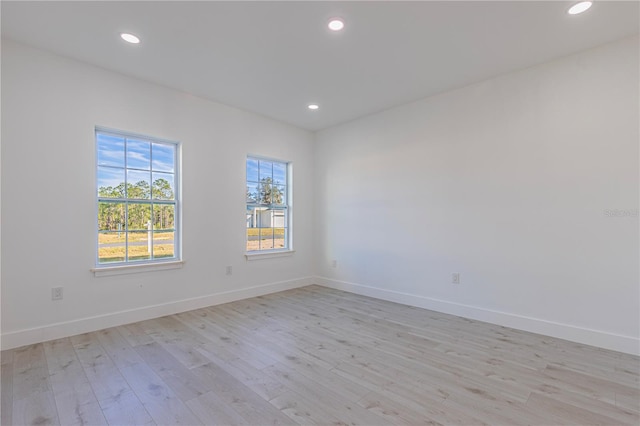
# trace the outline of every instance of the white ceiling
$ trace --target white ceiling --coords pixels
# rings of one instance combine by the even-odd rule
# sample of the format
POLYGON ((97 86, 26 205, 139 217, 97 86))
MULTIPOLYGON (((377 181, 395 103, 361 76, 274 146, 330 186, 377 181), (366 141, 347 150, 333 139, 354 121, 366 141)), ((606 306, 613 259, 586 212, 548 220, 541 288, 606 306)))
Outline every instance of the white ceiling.
POLYGON ((639 2, 596 1, 591 9, 582 15, 570 16, 565 12, 573 2, 562 1, 376 2, 184 2, 145 1, 141 2, 21 2, 1 1, 2 36, 106 68, 260 114, 310 130, 318 130, 388 108, 639 33, 639 2), (336 16, 344 18, 347 27, 340 33, 333 33, 326 28, 327 19, 336 16), (138 45, 130 45, 119 39, 119 32, 136 33, 143 41, 138 45), (314 102, 320 105, 319 111, 309 111, 305 105, 314 102))

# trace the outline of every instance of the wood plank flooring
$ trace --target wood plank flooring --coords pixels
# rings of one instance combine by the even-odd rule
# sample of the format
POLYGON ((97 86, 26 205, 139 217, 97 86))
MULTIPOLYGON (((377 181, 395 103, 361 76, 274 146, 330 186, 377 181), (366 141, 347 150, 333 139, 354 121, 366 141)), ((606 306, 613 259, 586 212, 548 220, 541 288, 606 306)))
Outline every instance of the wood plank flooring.
POLYGON ((316 286, 301 288, 1 352, 1 425, 147 425, 160 424, 249 425, 312 424, 353 425, 478 425, 611 425, 640 425, 640 358, 629 355, 316 286))

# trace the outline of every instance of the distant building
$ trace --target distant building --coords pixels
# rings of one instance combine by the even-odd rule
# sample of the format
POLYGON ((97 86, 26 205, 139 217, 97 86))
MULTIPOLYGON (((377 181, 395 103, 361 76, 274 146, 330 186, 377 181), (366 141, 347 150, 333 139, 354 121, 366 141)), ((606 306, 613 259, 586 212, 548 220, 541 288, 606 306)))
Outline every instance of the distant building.
POLYGON ((286 223, 284 210, 273 210, 267 207, 252 207, 247 209, 246 218, 247 228, 284 228, 286 223))

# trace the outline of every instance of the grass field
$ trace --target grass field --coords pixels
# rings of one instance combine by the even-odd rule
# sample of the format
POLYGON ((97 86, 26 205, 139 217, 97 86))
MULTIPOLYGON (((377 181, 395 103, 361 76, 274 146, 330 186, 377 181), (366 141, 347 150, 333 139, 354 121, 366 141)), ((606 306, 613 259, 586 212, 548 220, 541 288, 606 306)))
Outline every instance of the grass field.
POLYGON ((261 229, 264 235, 265 234, 269 235, 270 232, 273 231, 273 234, 277 237, 284 237, 285 232, 285 228, 247 228, 247 236, 250 237, 258 237, 260 234, 261 229))
POLYGON ((285 247, 285 228, 247 228, 247 240, 246 251, 252 251, 268 249, 276 249, 285 247))
POLYGON ((273 239, 269 240, 265 240, 259 241, 260 240, 251 241, 247 241, 247 245, 246 250, 251 251, 269 249, 276 249, 285 247, 285 243, 284 239, 273 239))
MULTIPOLYGON (((285 228, 247 228, 247 236, 246 251, 285 248, 285 228)), ((98 241, 99 245, 108 244, 122 244, 111 247, 98 247, 99 263, 125 262, 125 254, 126 232, 104 232, 99 234, 98 241)), ((174 257, 174 231, 153 231, 153 241, 154 259, 174 257)), ((150 259, 152 255, 148 253, 146 244, 129 246, 128 260, 141 260, 150 259)), ((129 231, 129 243, 146 243, 148 239, 148 231, 129 231)))
MULTIPOLYGON (((119 262, 125 261, 125 246, 107 247, 99 247, 98 254, 100 263, 119 262)), ((172 242, 171 244, 153 244, 154 259, 173 257, 174 255, 174 246, 172 242)), ((142 245, 138 246, 130 246, 128 252, 129 260, 141 260, 150 259, 151 257, 150 253, 148 253, 146 245, 142 245)))
MULTIPOLYGON (((98 236, 98 243, 101 244, 120 243, 125 244, 126 232, 111 232, 100 232, 98 236)), ((147 241, 148 235, 148 231, 129 231, 129 242, 143 242, 147 241)), ((153 241, 166 240, 174 240, 174 231, 153 231, 153 241)))
MULTIPOLYGON (((125 261, 126 240, 127 232, 104 232, 99 234, 98 239, 98 255, 100 263, 123 262, 125 261), (106 244, 118 244, 115 246, 103 247, 106 244)), ((153 231, 153 254, 155 259, 174 257, 174 231, 153 231)), ((144 243, 139 245, 130 245, 128 248, 128 260, 141 260, 150 259, 151 255, 148 251, 148 247, 146 243, 148 242, 148 231, 130 231, 128 234, 128 243, 144 243)))

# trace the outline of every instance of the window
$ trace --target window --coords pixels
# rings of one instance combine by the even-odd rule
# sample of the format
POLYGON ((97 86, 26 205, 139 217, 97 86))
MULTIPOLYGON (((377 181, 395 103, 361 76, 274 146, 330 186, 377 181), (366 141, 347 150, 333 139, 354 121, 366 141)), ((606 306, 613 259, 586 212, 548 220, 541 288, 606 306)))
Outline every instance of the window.
POLYGON ((289 229, 290 207, 289 188, 290 164, 285 162, 252 157, 248 157, 246 164, 246 225, 247 229, 246 248, 247 252, 254 252, 270 250, 290 250, 290 236, 289 229))
POLYGON ((178 163, 179 147, 177 143, 107 130, 96 129, 97 160, 96 164, 97 222, 97 266, 125 264, 153 263, 180 259, 179 237, 179 225, 178 163))

